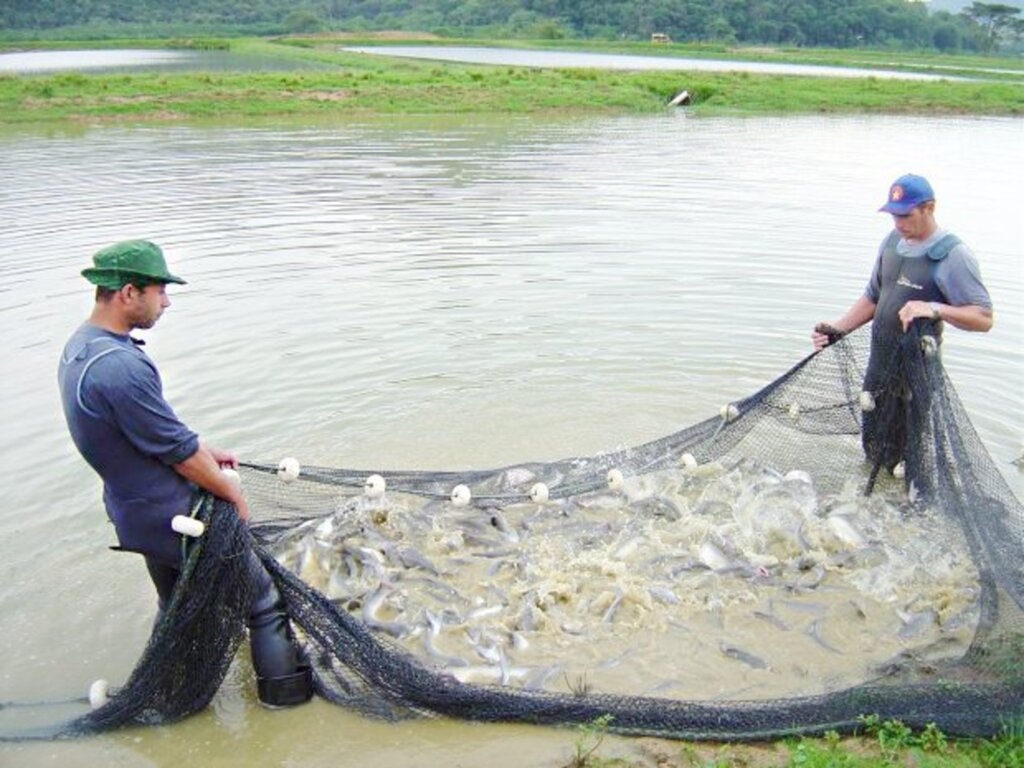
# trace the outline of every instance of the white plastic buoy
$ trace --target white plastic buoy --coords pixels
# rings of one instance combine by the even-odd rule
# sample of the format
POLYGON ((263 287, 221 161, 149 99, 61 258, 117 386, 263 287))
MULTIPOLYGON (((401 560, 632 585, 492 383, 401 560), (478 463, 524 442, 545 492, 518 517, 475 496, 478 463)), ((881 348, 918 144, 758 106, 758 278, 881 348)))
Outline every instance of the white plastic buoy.
POLYGON ((720 409, 720 417, 727 422, 731 422, 738 417, 739 413, 737 406, 732 403, 724 404, 720 409))
POLYGON ((800 412, 800 407, 798 403, 794 402, 790 406, 788 410, 788 414, 791 419, 795 421, 799 418, 800 412))
POLYGON ((205 530, 205 526, 203 522, 186 515, 175 515, 171 521, 171 526, 174 531, 182 535, 194 538, 202 536, 205 530))
POLYGON ((240 474, 234 469, 229 467, 225 467, 221 469, 222 474, 224 475, 240 488, 242 481, 240 474))
POLYGON ((699 464, 695 457, 691 453, 687 452, 682 454, 679 460, 679 465, 686 469, 692 469, 697 468, 699 464))
POLYGON ((622 472, 618 469, 612 469, 608 471, 606 478, 608 488, 614 491, 620 490, 624 485, 624 477, 622 472))
POLYGON ((538 482, 532 486, 530 493, 530 497, 533 502, 540 504, 546 503, 549 499, 549 489, 544 483, 538 482))
POLYGON ((938 351, 938 345, 935 337, 926 335, 921 338, 920 342, 923 353, 927 357, 934 357, 938 351))
POLYGON ((464 507, 468 505, 472 496, 470 489, 466 485, 460 484, 453 488, 450 497, 452 503, 457 507, 464 507))
POLYGON ((281 460, 278 466, 277 475, 286 482, 291 482, 297 479, 301 472, 301 466, 297 459, 290 457, 286 457, 281 460))
POLYGON ((371 499, 376 499, 380 498, 384 495, 386 488, 386 481, 380 474, 372 474, 365 480, 364 491, 366 496, 371 499))
POLYGON ((109 685, 107 681, 103 679, 98 679, 89 686, 88 697, 89 703, 92 709, 97 709, 106 704, 109 698, 109 685))
POLYGON ((905 462, 901 461, 893 468, 892 473, 893 477, 897 479, 903 479, 906 473, 905 462))
POLYGON ((874 410, 876 405, 874 397, 871 392, 865 390, 860 393, 859 400, 859 406, 863 412, 870 412, 874 410))

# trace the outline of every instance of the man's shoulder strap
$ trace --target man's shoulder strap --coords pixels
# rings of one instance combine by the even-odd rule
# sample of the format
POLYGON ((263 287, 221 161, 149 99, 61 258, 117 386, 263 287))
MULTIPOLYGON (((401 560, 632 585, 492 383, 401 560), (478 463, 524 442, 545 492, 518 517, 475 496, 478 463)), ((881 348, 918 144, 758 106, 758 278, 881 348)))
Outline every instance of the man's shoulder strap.
POLYGON ((963 242, 955 235, 950 233, 946 235, 929 248, 927 254, 929 259, 936 262, 943 260, 956 247, 963 242))

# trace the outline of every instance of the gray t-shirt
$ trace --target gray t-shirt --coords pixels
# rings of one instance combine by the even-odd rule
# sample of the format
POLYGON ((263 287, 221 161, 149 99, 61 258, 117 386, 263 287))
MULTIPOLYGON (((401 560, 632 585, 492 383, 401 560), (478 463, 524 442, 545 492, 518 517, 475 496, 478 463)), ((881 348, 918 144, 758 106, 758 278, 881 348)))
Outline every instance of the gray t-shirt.
POLYGON ((188 513, 194 487, 172 467, 192 456, 199 448, 199 437, 182 423, 163 396, 161 379, 155 365, 129 336, 116 334, 86 323, 71 336, 62 354, 58 376, 65 417, 73 439, 81 454, 104 481, 104 500, 108 515, 115 525, 122 547, 177 564, 179 556, 179 538, 169 526, 173 515, 188 513))
MULTIPOLYGON (((967 245, 961 242, 953 248, 945 258, 935 263, 934 279, 947 304, 954 306, 975 305, 991 309, 992 303, 988 292, 981 280, 980 271, 976 258, 967 245)), ((900 238, 896 248, 898 254, 906 258, 925 258, 929 249, 949 233, 945 230, 939 229, 925 241, 911 244, 900 238)), ((865 291, 865 296, 877 305, 881 287, 880 267, 882 254, 889 238, 888 234, 880 246, 873 270, 865 291)))

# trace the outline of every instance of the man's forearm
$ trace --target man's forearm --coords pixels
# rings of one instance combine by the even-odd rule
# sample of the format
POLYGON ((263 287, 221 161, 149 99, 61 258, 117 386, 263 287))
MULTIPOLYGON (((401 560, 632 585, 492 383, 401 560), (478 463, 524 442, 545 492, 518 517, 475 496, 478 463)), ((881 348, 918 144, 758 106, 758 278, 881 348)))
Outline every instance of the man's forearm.
POLYGON ((187 460, 172 466, 177 472, 201 488, 220 498, 233 504, 239 509, 239 515, 248 520, 248 509, 239 485, 223 473, 211 450, 201 443, 199 447, 187 460))
POLYGON ((956 306, 942 304, 938 305, 940 317, 946 322, 962 330, 980 332, 988 332, 994 324, 994 317, 992 309, 976 305, 956 306))

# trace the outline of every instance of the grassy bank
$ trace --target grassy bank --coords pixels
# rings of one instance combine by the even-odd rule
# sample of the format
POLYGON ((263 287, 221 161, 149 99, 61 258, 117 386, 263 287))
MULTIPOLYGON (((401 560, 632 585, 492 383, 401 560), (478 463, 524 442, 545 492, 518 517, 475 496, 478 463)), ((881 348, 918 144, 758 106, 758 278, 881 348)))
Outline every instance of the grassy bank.
MULTIPOLYGON (((387 58, 343 52, 338 38, 293 40, 104 41, 103 47, 174 47, 221 48, 322 65, 321 69, 279 72, 159 74, 74 74, 0 77, 0 123, 72 121, 149 120, 331 114, 362 115, 388 113, 654 113, 666 109, 666 102, 683 88, 691 94, 690 112, 700 115, 846 113, 1024 115, 1024 78, 1001 73, 996 80, 920 82, 871 78, 829 78, 706 72, 632 72, 467 65, 387 58)), ((716 52, 703 47, 657 46, 653 53, 810 62, 810 53, 756 50, 716 52)), ((865 52, 833 52, 836 60, 825 62, 826 52, 815 52, 816 63, 855 63, 863 67, 865 52)), ((902 62, 919 69, 939 66, 934 59, 902 62)), ((635 45, 607 45, 609 51, 635 52, 635 45)), ((559 48, 573 48, 560 40, 559 48)))
POLYGON ((649 738, 632 739, 625 743, 607 741, 602 722, 579 727, 573 747, 573 756, 564 768, 646 768, 653 765, 661 768, 887 768, 1024 768, 1024 725, 1007 726, 1002 734, 992 739, 952 739, 932 726, 916 734, 898 721, 881 722, 877 717, 865 717, 861 735, 844 739, 831 732, 820 738, 800 738, 771 743, 730 744, 685 743, 649 738))

